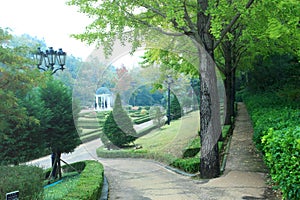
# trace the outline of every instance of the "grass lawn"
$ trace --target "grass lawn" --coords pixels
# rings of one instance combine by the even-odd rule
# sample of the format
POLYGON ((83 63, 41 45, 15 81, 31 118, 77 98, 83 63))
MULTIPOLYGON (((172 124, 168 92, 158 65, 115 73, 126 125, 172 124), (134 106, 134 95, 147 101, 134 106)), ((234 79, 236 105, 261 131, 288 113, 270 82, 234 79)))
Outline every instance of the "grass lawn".
POLYGON ((103 157, 145 157, 157 159, 164 162, 172 162, 176 159, 182 157, 184 150, 188 145, 195 137, 199 137, 198 134, 200 124, 199 123, 199 112, 195 111, 188 114, 182 117, 181 119, 172 121, 170 125, 166 125, 159 129, 154 130, 147 134, 139 138, 135 142, 135 144, 143 148, 135 150, 133 148, 117 150, 113 150, 109 151, 102 147, 97 150, 98 156, 103 157))
POLYGON ((158 153, 165 153, 170 154, 176 157, 181 157, 184 149, 189 143, 192 140, 196 137, 198 137, 199 125, 200 127, 199 120, 199 112, 195 111, 184 116, 178 120, 171 121, 172 124, 163 126, 160 130, 157 129, 146 135, 136 140, 134 144, 140 145, 149 152, 158 153))

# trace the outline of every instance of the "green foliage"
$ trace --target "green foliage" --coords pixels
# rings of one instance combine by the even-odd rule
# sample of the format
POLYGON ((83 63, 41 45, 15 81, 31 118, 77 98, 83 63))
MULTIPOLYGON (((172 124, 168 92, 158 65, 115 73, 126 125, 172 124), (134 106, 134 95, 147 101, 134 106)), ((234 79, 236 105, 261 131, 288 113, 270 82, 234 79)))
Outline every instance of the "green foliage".
POLYGON ((183 111, 180 104, 178 99, 176 95, 173 95, 173 98, 171 98, 170 112, 172 120, 173 119, 178 119, 182 116, 183 112, 183 111))
POLYGON ((195 157, 191 157, 191 158, 178 159, 174 161, 171 165, 177 168, 184 170, 186 172, 193 173, 197 173, 199 170, 200 163, 198 162, 200 162, 200 158, 195 157))
POLYGON ((47 130, 43 133, 47 146, 51 148, 53 152, 68 153, 73 151, 80 143, 79 137, 76 130, 74 122, 77 118, 78 112, 77 104, 75 102, 72 106, 72 98, 71 91, 64 85, 60 81, 52 80, 48 81, 46 87, 41 89, 41 99, 45 102, 45 107, 49 110, 51 114, 51 118, 46 126, 47 130))
POLYGON ((1 159, 0 163, 5 164, 17 164, 39 156, 43 151, 44 153, 43 147, 39 148, 40 139, 42 139, 39 132, 41 131, 43 122, 40 121, 40 117, 47 114, 39 100, 34 98, 37 96, 32 89, 38 85, 42 86, 47 77, 40 73, 38 71, 25 66, 31 64, 30 60, 26 57, 28 53, 28 48, 23 46, 17 46, 12 42, 13 38, 7 31, 0 28, 0 72, 1 76, 0 83, 0 97, 1 101, 0 108, 0 151, 1 159), (23 149, 25 151, 19 151, 19 149, 23 149))
POLYGON ((0 166, 0 175, 1 179, 0 184, 0 193, 1 199, 5 197, 6 193, 12 192, 18 190, 19 192, 19 199, 26 200, 38 200, 42 199, 43 187, 43 171, 42 169, 37 167, 31 166, 19 165, 21 166, 0 166))
MULTIPOLYGON (((257 57, 252 70, 248 74, 249 80, 247 85, 250 89, 258 91, 264 91, 272 89, 277 91, 279 88, 284 89, 283 86, 287 85, 286 89, 291 90, 291 86, 299 84, 300 70, 300 64, 295 57, 288 55, 273 55, 266 57, 257 57)), ((290 91, 290 98, 299 98, 299 93, 298 96, 290 91)), ((293 92, 297 92, 296 87, 293 92)), ((283 92, 288 93, 288 90, 283 92)))
MULTIPOLYGON (((71 200, 90 200, 99 199, 101 192, 103 184, 104 174, 104 169, 102 164, 96 161, 83 161, 71 164, 74 167, 78 170, 81 171, 80 175, 75 178, 65 182, 64 181, 55 186, 46 189, 46 195, 44 196, 51 198, 51 192, 52 194, 52 199, 71 200)), ((63 168, 68 171, 68 166, 64 166, 63 168)))
POLYGON ((278 185, 278 187, 283 193, 284 199, 299 199, 300 195, 299 189, 300 181, 299 183, 300 177, 299 171, 300 167, 299 159, 300 161, 300 147, 299 143, 300 139, 299 119, 300 115, 299 108, 300 110, 299 104, 296 104, 290 101, 286 101, 285 97, 279 96, 272 92, 261 94, 253 94, 251 93, 244 96, 244 100, 252 120, 254 129, 254 140, 259 148, 264 152, 266 163, 270 170, 273 181, 278 185))
POLYGON ((151 120, 151 117, 149 116, 143 116, 145 117, 141 117, 133 120, 134 124, 141 124, 151 120))
POLYGON ((107 139, 106 139, 102 137, 102 141, 106 146, 110 143, 118 147, 122 147, 123 145, 128 144, 132 142, 136 139, 136 134, 137 136, 135 129, 133 128, 133 124, 126 111, 122 109, 121 98, 119 94, 117 94, 114 105, 113 110, 109 115, 104 123, 103 130, 103 132, 107 139))
POLYGON ((158 106, 154 106, 150 108, 149 113, 150 117, 152 118, 153 122, 156 126, 160 128, 165 124, 165 120, 164 118, 165 114, 162 109, 162 107, 158 106))
POLYGON ((262 138, 263 149, 265 153, 265 159, 269 168, 274 182, 278 183, 278 187, 282 191, 284 199, 293 199, 295 200, 300 198, 300 134, 300 126, 296 126, 278 130, 274 130, 274 128, 270 128, 265 134, 262 138))

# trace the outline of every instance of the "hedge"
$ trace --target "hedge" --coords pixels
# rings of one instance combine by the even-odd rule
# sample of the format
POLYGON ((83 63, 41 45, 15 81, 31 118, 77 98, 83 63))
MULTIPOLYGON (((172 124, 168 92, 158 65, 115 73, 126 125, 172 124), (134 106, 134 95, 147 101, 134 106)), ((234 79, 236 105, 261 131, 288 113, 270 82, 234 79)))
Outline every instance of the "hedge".
POLYGON ((38 200, 42 198, 43 188, 43 170, 40 168, 33 166, 19 165, 21 166, 0 166, 0 175, 1 179, 0 184, 0 193, 1 199, 5 197, 7 193, 19 190, 19 199, 26 200, 38 200))
POLYGON ((84 161, 85 165, 86 165, 84 169, 81 173, 77 184, 74 189, 70 191, 62 200, 93 200, 98 199, 100 198, 103 185, 104 175, 104 169, 102 164, 96 161, 90 160, 86 161, 84 161))

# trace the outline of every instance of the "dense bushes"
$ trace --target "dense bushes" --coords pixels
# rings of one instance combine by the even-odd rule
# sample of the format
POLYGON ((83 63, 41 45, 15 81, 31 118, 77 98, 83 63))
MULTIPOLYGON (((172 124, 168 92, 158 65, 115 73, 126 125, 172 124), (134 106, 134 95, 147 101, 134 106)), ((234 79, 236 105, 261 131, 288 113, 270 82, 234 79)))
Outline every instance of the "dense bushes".
POLYGON ((5 197, 7 193, 12 192, 18 190, 19 192, 19 199, 26 200, 37 200, 41 199, 42 194, 43 190, 43 170, 40 168, 32 166, 26 166, 20 165, 22 166, 16 166, 12 167, 8 166, 0 166, 0 175, 1 179, 0 184, 0 193, 1 199, 5 197))
POLYGON ((300 199, 300 128, 299 124, 300 114, 300 109, 295 102, 289 102, 284 98, 276 93, 268 93, 252 95, 244 95, 244 100, 246 104, 253 123, 254 133, 254 140, 259 148, 263 151, 266 164, 270 168, 270 172, 273 180, 283 193, 283 197, 286 199, 300 199))

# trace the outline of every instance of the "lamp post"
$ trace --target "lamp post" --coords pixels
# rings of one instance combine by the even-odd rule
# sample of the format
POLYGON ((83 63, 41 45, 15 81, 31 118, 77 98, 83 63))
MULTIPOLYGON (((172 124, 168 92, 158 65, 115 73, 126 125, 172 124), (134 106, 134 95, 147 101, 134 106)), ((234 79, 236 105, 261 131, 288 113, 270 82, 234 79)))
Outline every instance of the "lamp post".
POLYGON ((47 50, 44 52, 40 49, 40 46, 34 54, 34 57, 36 64, 38 68, 44 71, 51 71, 51 74, 53 74, 59 70, 63 70, 62 71, 65 69, 64 67, 66 60, 66 52, 63 52, 62 48, 59 48, 59 50, 54 52, 53 47, 49 47, 49 50, 47 50))
MULTIPOLYGON (((53 47, 49 47, 49 49, 44 52, 40 49, 40 46, 34 54, 34 59, 38 69, 45 71, 50 71, 52 75, 58 71, 58 70, 62 70, 62 72, 65 68, 64 67, 66 60, 66 52, 63 52, 62 48, 59 48, 59 50, 54 52, 53 47)), ((60 168, 60 158, 61 154, 56 152, 52 152, 51 158, 52 170, 50 174, 50 176, 55 177, 57 176, 57 168, 61 169, 60 168)), ((59 170, 59 176, 61 179, 61 173, 59 170)))
POLYGON ((170 125, 171 118, 170 107, 170 85, 174 82, 171 75, 167 75, 167 81, 166 81, 168 85, 168 102, 167 117, 167 124, 170 125))

